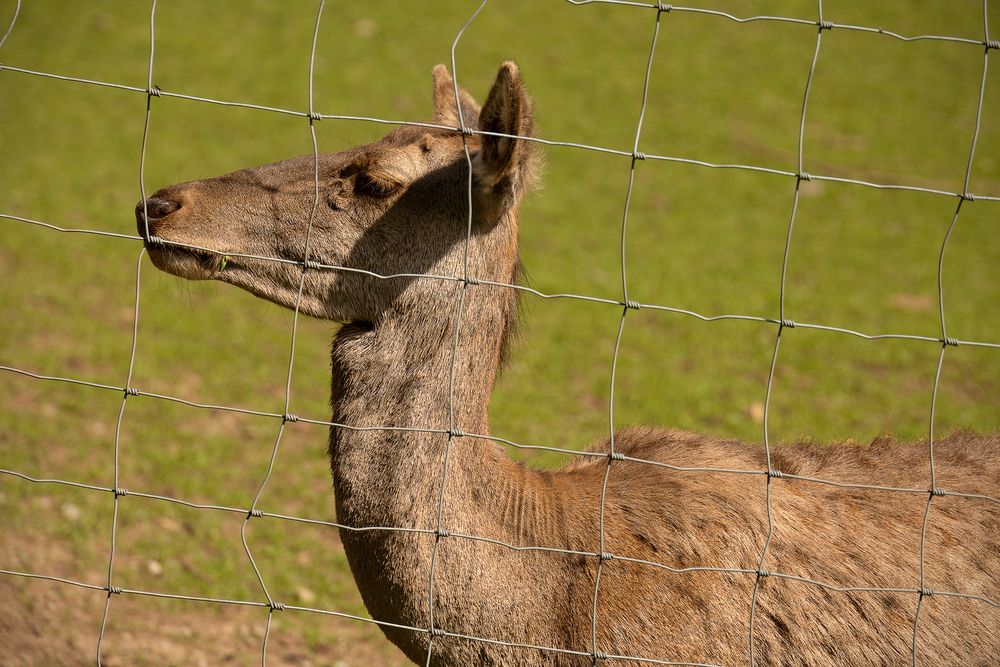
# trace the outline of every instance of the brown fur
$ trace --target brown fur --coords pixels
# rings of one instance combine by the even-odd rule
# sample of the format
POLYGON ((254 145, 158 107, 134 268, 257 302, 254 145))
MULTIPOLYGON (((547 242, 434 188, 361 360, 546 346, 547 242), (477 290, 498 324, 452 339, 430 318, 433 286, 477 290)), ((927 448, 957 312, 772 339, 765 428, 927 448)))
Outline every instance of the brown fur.
MULTIPOLYGON (((752 573, 675 572, 622 558, 645 560, 675 568, 707 566, 756 570, 767 530, 765 477, 675 470, 622 460, 611 467, 605 506, 605 560, 601 574, 596 649, 608 654, 729 665, 747 663, 752 573)), ((440 540, 434 580, 434 625, 451 633, 589 652, 596 557, 523 550, 453 536, 476 535, 508 543, 597 552, 600 490, 608 459, 591 457, 558 471, 532 470, 510 460, 492 440, 457 436, 451 441, 442 525, 453 534, 440 540)), ((464 275, 468 173, 462 139, 468 142, 473 164, 473 222, 468 246, 469 276, 508 284, 518 278, 518 201, 537 176, 537 157, 527 141, 401 126, 377 143, 319 157, 320 199, 309 240, 310 260, 383 274, 464 275)), ((462 288, 460 282, 404 277, 382 279, 344 270, 309 270, 299 308, 310 315, 347 322, 335 337, 332 350, 334 419, 352 426, 448 429, 452 348, 462 288)), ((217 253, 184 250, 147 243, 156 266, 181 276, 226 281, 284 306, 295 306, 301 267, 233 256, 222 269, 222 255, 247 253, 301 260, 312 203, 313 157, 306 157, 162 189, 150 200, 163 215, 149 219, 150 232, 169 241, 212 247, 217 253)), ((927 496, 832 487, 800 480, 771 481, 774 530, 765 568, 842 587, 918 588, 919 535, 927 496)), ((917 596, 912 593, 837 592, 788 578, 763 578, 754 619, 755 653, 761 665, 876 665, 908 663, 917 596)), ((435 529, 446 434, 377 429, 332 429, 330 451, 338 519, 348 525, 435 529)), ((426 533, 343 530, 341 538, 359 589, 374 619, 427 628, 429 575, 434 536, 426 533)), ((925 587, 1000 598, 1000 510, 995 503, 946 496, 933 498, 927 532, 925 587)), ((454 425, 468 433, 489 434, 488 406, 504 345, 515 321, 516 297, 511 289, 472 283, 465 290, 454 379, 454 425)), ((773 466, 784 473, 925 489, 929 478, 927 446, 880 440, 868 446, 794 444, 773 448, 773 466)), ((1000 612, 983 603, 933 594, 922 601, 917 660, 934 665, 988 665, 1000 654, 1000 612)), ((681 431, 632 428, 617 433, 617 451, 646 460, 684 466, 765 470, 761 447, 681 431)), ((1000 483, 1000 437, 960 433, 936 442, 938 487, 996 496, 1000 483)), ((499 134, 527 135, 532 132, 531 106, 514 63, 505 63, 482 110, 464 90, 459 93, 464 125, 499 134)), ((590 657, 441 636, 433 639, 434 665, 590 665, 590 657)), ((435 122, 458 125, 452 77, 440 66, 434 70, 435 122)), ((429 634, 384 627, 385 635, 417 663, 425 662, 429 634)))

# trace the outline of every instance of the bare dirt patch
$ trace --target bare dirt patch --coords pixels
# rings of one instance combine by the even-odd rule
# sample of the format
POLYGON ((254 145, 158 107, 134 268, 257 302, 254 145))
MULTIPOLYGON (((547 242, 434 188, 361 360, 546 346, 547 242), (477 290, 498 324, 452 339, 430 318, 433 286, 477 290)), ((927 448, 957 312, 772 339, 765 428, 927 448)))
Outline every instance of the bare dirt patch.
MULTIPOLYGON (((198 666, 258 664, 260 657, 267 614, 264 608, 173 601, 128 594, 112 596, 108 626, 102 648, 102 662, 108 667, 141 666, 198 666)), ((25 667, 39 665, 94 665, 101 622, 107 595, 104 590, 92 590, 49 581, 0 574, 0 638, 7 667, 25 667)), ((324 615, 286 611, 274 613, 267 648, 268 665, 334 665, 338 667, 409 664, 373 625, 324 615)), ((56 543, 46 544, 17 543, 15 538, 6 540, 0 553, 3 558, 0 568, 10 563, 31 563, 35 573, 72 569, 71 557, 56 543)))

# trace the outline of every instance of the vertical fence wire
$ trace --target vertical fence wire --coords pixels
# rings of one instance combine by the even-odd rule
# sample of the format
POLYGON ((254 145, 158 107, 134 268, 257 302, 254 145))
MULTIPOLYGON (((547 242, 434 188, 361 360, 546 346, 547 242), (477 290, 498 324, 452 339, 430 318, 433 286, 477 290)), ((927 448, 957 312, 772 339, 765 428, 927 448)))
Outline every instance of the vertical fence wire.
POLYGON ((283 611, 286 605, 273 599, 249 545, 246 532, 249 520, 263 515, 257 506, 272 474, 280 445, 288 423, 298 421, 298 417, 290 412, 291 392, 300 309, 307 276, 311 267, 309 255, 311 237, 319 201, 319 152, 315 124, 319 120, 314 105, 314 84, 315 56, 325 0, 320 0, 315 19, 308 67, 308 99, 309 109, 308 120, 313 162, 313 183, 312 200, 303 243, 303 256, 292 319, 285 387, 282 419, 272 449, 265 475, 260 483, 241 526, 241 540, 246 554, 267 602, 267 614, 261 649, 261 665, 266 667, 267 645, 274 611, 283 611))
POLYGON ((456 311, 450 363, 447 410, 448 414, 448 427, 442 461, 440 486, 428 580, 428 641, 424 667, 429 667, 431 663, 435 636, 439 633, 434 621, 434 582, 441 539, 448 536, 448 531, 443 527, 448 469, 453 438, 461 436, 464 432, 456 426, 455 411, 455 385, 462 321, 470 276, 469 272, 470 250, 473 220, 473 166, 468 140, 470 129, 466 124, 459 86, 459 80, 456 59, 456 49, 464 33, 485 7, 487 0, 482 0, 459 30, 451 44, 450 57, 453 89, 466 166, 466 232, 464 237, 462 280, 459 284, 459 296, 456 311))
POLYGON ((766 464, 765 493, 765 503, 767 526, 751 594, 748 628, 748 642, 749 660, 751 667, 757 665, 754 647, 755 617, 758 596, 762 582, 770 573, 764 566, 774 531, 774 520, 772 508, 772 480, 781 475, 780 471, 775 471, 772 465, 769 426, 770 406, 782 335, 784 329, 796 327, 794 320, 786 318, 785 301, 788 262, 798 208, 802 182, 809 179, 808 173, 804 171, 804 141, 809 97, 822 43, 823 30, 830 28, 823 15, 823 1, 817 0, 818 25, 813 53, 803 92, 798 132, 797 155, 797 175, 794 186, 792 206, 786 233, 780 276, 779 295, 779 320, 767 379, 763 412, 763 439, 766 464))
POLYGON ((120 499, 127 494, 127 490, 120 485, 119 466, 120 458, 121 430, 128 397, 134 395, 131 385, 135 359, 139 317, 139 306, 141 286, 141 271, 142 261, 145 255, 145 249, 141 249, 136 261, 132 335, 125 388, 121 401, 115 425, 113 452, 113 505, 107 573, 107 593, 96 648, 96 660, 99 667, 102 665, 102 647, 109 618, 112 594, 120 594, 121 588, 113 584, 113 577, 117 543, 117 531, 120 499))
MULTIPOLYGON (((135 271, 135 297, 133 311, 133 327, 126 380, 115 426, 113 453, 113 502, 109 557, 108 558, 107 594, 96 647, 96 660, 98 667, 102 666, 102 651, 109 618, 112 596, 121 590, 113 584, 114 565, 117 546, 117 532, 120 500, 126 493, 120 483, 120 469, 121 429, 129 396, 134 394, 132 382, 136 353, 140 307, 142 261, 146 252, 144 247, 138 254, 135 271)), ((149 232, 145 182, 145 167, 151 112, 151 102, 156 93, 152 83, 155 48, 155 22, 156 0, 152 0, 150 5, 149 26, 149 50, 147 64, 147 93, 138 170, 140 195, 143 208, 143 216, 147 237, 149 232)))
POLYGON ((599 650, 597 641, 598 611, 602 572, 605 562, 614 558, 613 554, 609 553, 605 543, 605 514, 607 490, 613 462, 623 456, 615 451, 615 422, 614 418, 615 384, 619 352, 627 313, 631 309, 638 309, 638 303, 629 299, 626 256, 628 215, 634 187, 636 162, 645 158, 639 150, 641 133, 646 110, 652 67, 658 39, 662 14, 670 10, 668 6, 662 5, 657 9, 644 76, 640 109, 633 141, 633 153, 630 160, 628 183, 623 208, 620 235, 620 269, 623 306, 619 320, 611 362, 608 412, 609 418, 609 451, 600 490, 598 521, 599 541, 591 615, 591 640, 592 664, 607 658, 607 653, 599 650))
POLYGON ((942 342, 933 379, 929 413, 928 430, 929 488, 924 508, 919 537, 918 593, 911 638, 911 666, 918 665, 917 652, 920 617, 925 598, 933 595, 934 591, 927 587, 925 579, 927 532, 933 498, 941 493, 937 483, 935 464, 935 416, 942 369, 947 348, 951 345, 957 345, 956 341, 948 336, 945 313, 943 273, 946 249, 957 223, 964 203, 970 199, 969 190, 976 149, 981 128, 982 114, 987 80, 990 51, 988 0, 983 0, 982 12, 985 47, 983 54, 982 69, 976 108, 974 129, 963 178, 963 196, 959 199, 941 244, 937 266, 937 297, 942 342))
MULTIPOLYGON (((231 102, 165 91, 153 85, 156 0, 151 1, 149 18, 149 51, 145 89, 31 70, 0 64, 0 70, 143 93, 146 103, 139 166, 139 181, 145 233, 142 237, 83 229, 71 229, 1 212, 0 217, 61 232, 93 234, 181 246, 219 254, 214 249, 169 242, 150 234, 145 182, 145 166, 153 97, 171 97, 227 106, 249 108, 306 118, 309 124, 313 163, 313 190, 301 261, 246 254, 242 256, 297 265, 301 270, 292 319, 282 413, 196 403, 186 399, 141 391, 131 385, 136 356, 144 248, 138 253, 128 371, 123 387, 72 378, 47 376, 8 366, 0 369, 43 381, 65 382, 122 393, 115 426, 112 487, 65 480, 39 478, 0 468, 0 473, 38 484, 58 484, 114 496, 106 584, 101 586, 43 574, 0 569, 1 574, 44 580, 104 592, 105 601, 96 654, 97 665, 102 665, 102 648, 109 621, 112 595, 124 594, 265 608, 267 615, 260 652, 262 666, 266 666, 268 641, 274 612, 286 609, 330 615, 428 634, 425 666, 432 663, 435 638, 446 637, 589 658, 592 664, 605 660, 634 661, 652 664, 703 665, 637 656, 607 654, 598 643, 598 613, 603 566, 613 559, 675 572, 708 571, 753 576, 748 626, 748 661, 755 667, 755 615, 763 579, 772 577, 846 593, 862 591, 915 594, 916 600, 910 649, 911 663, 916 666, 920 616, 926 596, 963 598, 1000 610, 1000 601, 968 592, 930 590, 925 579, 927 534, 934 497, 953 496, 1000 506, 1000 497, 938 487, 935 471, 935 414, 945 353, 949 346, 968 345, 999 349, 1000 342, 966 341, 949 337, 945 316, 943 274, 945 252, 965 202, 998 202, 1000 197, 970 192, 971 174, 981 127, 990 52, 1000 49, 1000 44, 989 35, 988 0, 983 0, 983 40, 937 35, 904 36, 888 30, 830 22, 824 16, 822 0, 817 0, 816 20, 774 16, 737 17, 722 11, 620 0, 568 0, 573 4, 607 4, 653 9, 656 14, 643 85, 642 101, 631 151, 484 131, 466 124, 459 90, 456 51, 460 39, 487 3, 482 0, 455 36, 449 50, 459 127, 358 116, 320 114, 314 104, 314 75, 317 43, 325 0, 318 2, 309 61, 308 111, 301 112, 241 102, 231 102), (984 47, 975 124, 961 192, 812 174, 804 171, 804 140, 809 96, 819 56, 823 32, 834 28, 880 34, 903 41, 938 40, 984 47), (790 328, 811 328, 872 339, 909 339, 940 344, 931 395, 928 431, 930 490, 836 481, 785 473, 772 467, 769 425, 770 407, 782 334, 790 328), (291 412, 291 392, 299 313, 309 270, 355 271, 378 279, 415 278, 456 283, 458 294, 450 358, 446 430, 432 424, 425 428, 345 425, 332 421, 299 417, 291 412), (455 387, 466 292, 472 283, 527 291, 541 299, 570 298, 621 307, 611 364, 609 410, 609 452, 580 452, 514 442, 486 434, 465 433, 457 422, 455 387), (781 268, 778 318, 737 315, 706 316, 689 310, 658 304, 642 304, 629 298, 626 257, 626 232, 637 161, 649 159, 675 162, 709 168, 741 169, 795 178, 781 268), (814 26, 818 32, 804 89, 798 130, 797 171, 791 172, 752 165, 718 164, 674 156, 646 155, 638 150, 662 14, 673 11, 705 14, 737 22, 772 21, 814 26), (712 321, 738 319, 777 325, 764 399, 763 438, 766 471, 711 468, 685 468, 627 456, 615 449, 615 378, 627 311, 643 307, 712 321), (473 164, 468 139, 477 133, 630 157, 630 169, 620 231, 622 300, 570 293, 548 294, 522 286, 478 279, 469 274, 473 216, 473 164), (402 274, 384 276, 367 270, 324 264, 310 260, 310 241, 319 202, 319 152, 315 124, 322 119, 357 120, 460 131, 467 170, 466 225, 461 276, 402 274), (936 275, 941 338, 903 334, 869 334, 829 325, 797 322, 786 316, 785 297, 787 270, 802 181, 819 180, 876 188, 930 193, 958 198, 939 251, 936 275), (421 432, 430 437, 445 436, 434 529, 393 526, 347 526, 333 522, 266 512, 258 506, 272 473, 287 424, 298 421, 346 429, 421 432), (272 598, 246 536, 250 519, 263 517, 331 526, 346 530, 403 531, 434 536, 428 578, 428 627, 413 627, 322 609, 286 605, 272 598), (611 552, 605 541, 605 513, 612 463, 625 460, 681 470, 764 476, 767 529, 756 570, 739 567, 674 567, 611 552), (511 544, 489 537, 448 532, 444 524, 448 467, 453 439, 464 436, 487 439, 516 447, 606 459, 600 492, 598 551, 511 544), (443 537, 492 543, 515 552, 542 551, 597 559, 591 610, 589 648, 544 646, 463 634, 440 626, 435 620, 435 572, 443 537), (766 570, 765 565, 775 526, 772 510, 771 482, 783 478, 847 488, 860 488, 926 496, 920 530, 918 586, 914 589, 894 587, 843 587, 814 579, 766 570), (141 396, 172 401, 196 408, 232 411, 280 420, 266 470, 248 509, 203 504, 123 488, 120 478, 121 433, 128 398, 141 396), (129 494, 202 510, 242 513, 241 542, 266 601, 246 601, 125 589, 113 583, 120 500, 129 494)), ((13 30, 22 6, 19 0, 0 42, 1 49, 13 30)))
POLYGON ((13 29, 21 8, 21 0, 16 0, 15 8, 7 27, 0 40, 0 49, 2 49, 6 41, 13 29))

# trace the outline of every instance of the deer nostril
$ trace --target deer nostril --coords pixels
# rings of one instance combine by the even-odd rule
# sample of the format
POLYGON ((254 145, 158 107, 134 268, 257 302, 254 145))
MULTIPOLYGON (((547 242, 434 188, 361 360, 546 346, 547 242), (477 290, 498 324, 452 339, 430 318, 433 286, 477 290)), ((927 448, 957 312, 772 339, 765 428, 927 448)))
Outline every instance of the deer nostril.
POLYGON ((144 238, 157 235, 153 225, 182 207, 179 202, 153 196, 138 203, 135 209, 135 216, 139 233, 144 238))
POLYGON ((141 218, 144 211, 151 220, 165 217, 170 214, 181 208, 181 204, 176 201, 152 197, 145 200, 145 208, 141 200, 137 207, 137 218, 141 218))

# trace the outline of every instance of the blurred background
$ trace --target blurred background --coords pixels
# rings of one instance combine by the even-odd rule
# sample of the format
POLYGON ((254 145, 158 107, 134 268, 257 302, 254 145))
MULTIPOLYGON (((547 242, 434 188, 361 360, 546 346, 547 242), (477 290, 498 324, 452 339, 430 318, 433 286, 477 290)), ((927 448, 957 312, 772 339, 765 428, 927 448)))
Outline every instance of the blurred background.
MULTIPOLYGON (((804 169, 812 173, 960 192, 972 138, 984 47, 936 41, 902 42, 883 35, 834 29, 824 34, 805 126, 804 169)), ((795 178, 648 160, 638 163, 626 245, 631 299, 701 312, 777 317, 780 272, 795 178)), ((817 28, 781 22, 736 23, 717 16, 675 11, 662 16, 640 149, 646 153, 795 170, 802 95, 817 28)), ((788 264, 786 318, 873 333, 940 335, 936 281, 938 254, 957 199, 814 180, 803 184, 788 264)), ((639 7, 511 0, 488 3, 457 46, 458 80, 482 100, 502 60, 517 59, 532 96, 542 137, 631 151, 656 10, 639 7)), ((1 71, 0 87, 0 212, 60 225, 133 234, 146 95, 1 71)), ((0 365, 122 387, 128 372, 138 241, 58 233, 0 217, 0 365)), ((194 401, 282 412, 292 313, 220 284, 191 284, 160 273, 143 259, 134 387, 194 401)), ((627 316, 616 378, 615 426, 651 423, 762 443, 765 388, 776 326, 744 321, 703 322, 688 316, 644 309, 627 316)), ((771 442, 925 438, 939 344, 918 341, 878 340, 798 328, 783 335, 768 421, 771 442)), ((305 111, 316 2, 164 0, 157 7, 153 83, 168 91, 305 111)), ((523 333, 490 409, 494 434, 516 442, 579 449, 607 436, 611 360, 620 306, 524 296, 523 333)), ((317 111, 419 121, 431 116, 430 68, 449 59, 450 44, 477 2, 405 2, 326 3, 314 65, 317 111)), ((278 421, 139 397, 128 399, 121 432, 120 486, 209 504, 248 507, 268 465, 278 421)), ((522 212, 522 256, 533 288, 620 299, 619 240, 630 158, 570 148, 548 147, 544 188, 528 197, 522 212)), ((126 588, 247 600, 264 600, 240 542, 241 516, 126 496, 119 505, 115 582, 126 588)), ((111 487, 118 393, 0 373, 0 469, 111 487)), ((148 3, 102 0, 88 3, 26 2, 0 56, 1 64, 145 88, 149 40, 148 3)), ((312 152, 304 118, 161 97, 153 100, 145 172, 146 190, 312 152)), ((0 567, 106 585, 112 502, 109 494, 0 476, 0 567)), ((104 650, 107 665, 251 664, 258 662, 267 610, 124 595, 113 597, 104 650)), ((93 663, 104 592, 0 576, 0 641, 13 665, 93 663)), ((365 615, 334 528, 261 518, 250 522, 247 537, 274 600, 365 615)), ((959 339, 1000 343, 1000 203, 964 204, 943 264, 948 334, 959 339)), ((290 611, 275 616, 268 648, 268 664, 402 665, 402 657, 371 624, 290 611)), ((290 423, 260 505, 267 512, 334 520, 324 426, 290 423)), ((960 345, 944 355, 935 431, 1000 429, 1000 350, 960 345)), ((825 19, 918 34, 983 37, 981 1, 825 1, 825 19)), ((335 324, 300 319, 290 412, 328 420, 329 345, 335 324)), ((970 192, 1000 196, 1000 67, 994 50, 970 192)), ((337 151, 378 138, 390 128, 373 123, 324 120, 316 125, 320 151, 337 151)), ((808 1, 690 0, 691 7, 816 19, 816 4, 808 1)), ((511 452, 534 466, 560 466, 564 456, 511 452)), ((1000 5, 991 1, 991 34, 1000 36, 1000 5)), ((14 1, 0 0, 0 25, 13 15, 14 1)))

